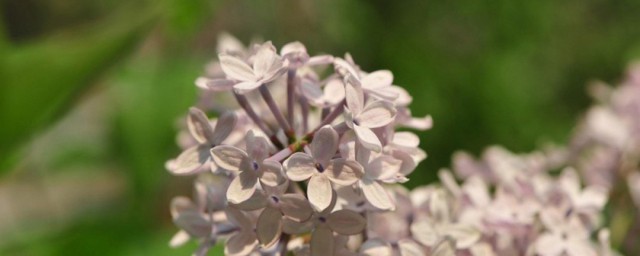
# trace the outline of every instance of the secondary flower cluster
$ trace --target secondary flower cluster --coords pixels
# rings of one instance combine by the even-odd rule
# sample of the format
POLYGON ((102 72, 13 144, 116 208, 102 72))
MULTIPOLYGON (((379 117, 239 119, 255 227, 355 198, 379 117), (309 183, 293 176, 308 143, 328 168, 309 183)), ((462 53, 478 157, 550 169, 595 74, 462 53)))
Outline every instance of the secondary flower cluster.
MULTIPOLYGON (((369 73, 360 70, 348 54, 344 59, 327 55, 309 56, 303 44, 297 42, 286 44, 279 52, 269 41, 246 48, 230 36, 223 36, 219 48, 218 61, 208 66, 206 75, 197 79, 196 85, 205 91, 200 107, 191 108, 186 119, 186 128, 179 137, 179 143, 185 150, 165 165, 173 175, 197 175, 194 200, 179 196, 172 201, 171 211, 175 224, 181 229, 171 241, 171 245, 177 246, 191 239, 198 239, 200 246, 195 255, 203 255, 220 240, 225 240, 225 255, 283 255, 291 251, 301 255, 322 255, 364 253, 379 255, 374 250, 404 248, 401 241, 380 243, 374 236, 375 231, 366 227, 371 215, 395 209, 399 199, 390 184, 406 182, 406 178, 427 155, 419 147, 419 138, 411 132, 396 132, 396 128, 403 127, 425 130, 431 128, 431 117, 413 118, 407 106, 413 101, 407 92, 393 83, 393 74, 385 69, 369 73), (236 99, 236 106, 213 103, 217 93, 236 99), (217 119, 210 119, 207 113, 213 109, 221 111, 217 119)), ((421 251, 445 242, 444 237, 436 241, 422 242, 406 248, 421 251)))

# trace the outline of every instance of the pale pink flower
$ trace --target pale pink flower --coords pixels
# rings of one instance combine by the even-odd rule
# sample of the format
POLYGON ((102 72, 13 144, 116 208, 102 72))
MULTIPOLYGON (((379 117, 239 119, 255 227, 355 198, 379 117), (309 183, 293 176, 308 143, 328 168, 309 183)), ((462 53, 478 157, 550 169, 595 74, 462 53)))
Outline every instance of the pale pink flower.
POLYGON ((341 158, 333 159, 337 152, 339 139, 336 131, 329 126, 325 126, 316 132, 313 140, 310 145, 310 154, 302 153, 295 153, 284 162, 287 177, 293 181, 300 181, 309 180, 307 187, 307 195, 310 202, 314 209, 318 211, 325 210, 330 204, 334 195, 332 183, 340 185, 352 185, 361 178, 363 173, 362 168, 355 160, 341 158))
POLYGON ((558 256, 562 255, 573 256, 588 256, 597 254, 589 239, 589 233, 577 216, 571 213, 564 213, 554 209, 548 209, 541 212, 541 218, 542 222, 548 231, 539 236, 535 243, 535 251, 541 255, 548 256, 558 256))
POLYGON ((235 56, 224 53, 219 54, 221 66, 223 70, 229 79, 239 82, 233 85, 234 90, 239 94, 243 94, 253 90, 264 84, 274 80, 286 72, 286 65, 283 61, 280 56, 277 55, 275 48, 269 41, 260 46, 254 57, 252 67, 246 61, 235 56))

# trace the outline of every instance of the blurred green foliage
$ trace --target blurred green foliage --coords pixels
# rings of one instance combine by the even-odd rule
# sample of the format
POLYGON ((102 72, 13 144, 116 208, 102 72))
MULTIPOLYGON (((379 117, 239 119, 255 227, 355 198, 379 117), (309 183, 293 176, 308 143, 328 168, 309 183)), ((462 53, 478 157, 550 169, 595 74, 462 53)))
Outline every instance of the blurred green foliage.
MULTIPOLYGON (((215 57, 215 36, 224 29, 248 43, 255 35, 274 42, 278 46, 296 40, 304 42, 312 53, 327 52, 337 56, 349 51, 364 70, 391 69, 395 76, 395 83, 405 87, 415 97, 412 109, 415 115, 433 114, 435 129, 420 134, 429 157, 410 178, 409 187, 433 181, 438 168, 448 166, 451 154, 458 148, 476 153, 489 144, 501 144, 515 151, 528 151, 547 141, 563 143, 581 113, 591 102, 583 89, 592 78, 613 82, 621 76, 628 61, 640 55, 640 2, 633 0, 607 1, 601 0, 535 1, 340 1, 206 1, 202 0, 122 1, 92 1, 10 0, 3 2, 0 46, 0 172, 12 171, 22 161, 29 142, 78 103, 98 95, 107 95, 109 109, 108 146, 92 165, 110 165, 126 177, 128 186, 122 202, 86 216, 79 217, 64 228, 38 233, 20 232, 14 242, 0 247, 0 255, 185 255, 195 248, 193 243, 178 250, 168 249, 167 243, 175 229, 170 222, 167 206, 172 196, 190 194, 190 179, 170 176, 163 168, 164 162, 179 152, 175 142, 176 121, 195 100, 196 92, 193 82, 208 60, 215 57)), ((52 172, 81 161, 76 157, 67 157, 45 171, 52 172)))

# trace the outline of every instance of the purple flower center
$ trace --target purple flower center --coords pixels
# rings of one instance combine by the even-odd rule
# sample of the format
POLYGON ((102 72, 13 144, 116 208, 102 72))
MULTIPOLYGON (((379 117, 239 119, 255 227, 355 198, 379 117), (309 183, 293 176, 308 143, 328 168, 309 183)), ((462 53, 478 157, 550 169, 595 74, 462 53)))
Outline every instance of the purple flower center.
POLYGON ((325 217, 319 217, 318 220, 323 223, 325 223, 327 221, 325 217))
POLYGON ((259 167, 258 163, 255 161, 253 161, 252 164, 253 169, 257 171, 259 167))
POLYGON ((275 203, 279 203, 279 198, 275 196, 271 196, 271 200, 275 203))
POLYGON ((321 173, 324 172, 325 169, 324 168, 322 165, 323 164, 317 163, 316 162, 315 167, 317 170, 317 171, 321 173))

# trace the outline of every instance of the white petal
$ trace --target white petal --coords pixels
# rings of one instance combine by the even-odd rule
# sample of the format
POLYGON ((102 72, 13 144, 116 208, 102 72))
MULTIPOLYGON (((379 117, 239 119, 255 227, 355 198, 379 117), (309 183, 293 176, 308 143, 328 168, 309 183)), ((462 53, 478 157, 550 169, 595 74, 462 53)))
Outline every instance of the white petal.
POLYGON ((399 96, 396 90, 392 89, 392 87, 383 87, 385 88, 366 89, 370 96, 371 95, 379 99, 391 102, 395 102, 395 99, 399 96))
POLYGON ((471 226, 467 225, 459 224, 454 224, 452 225, 448 225, 444 232, 449 236, 455 240, 455 244, 456 248, 461 249, 466 249, 470 247, 476 243, 481 237, 481 233, 477 230, 471 226))
POLYGON ((323 93, 323 92, 319 86, 315 83, 307 80, 308 79, 303 79, 303 80, 299 88, 300 88, 302 94, 312 105, 317 106, 322 106, 324 102, 323 93))
POLYGON ((269 143, 266 138, 262 136, 258 136, 254 134, 253 130, 249 130, 247 133, 245 138, 247 155, 255 161, 260 163, 269 156, 270 150, 271 148, 269 143))
POLYGON ((182 230, 181 230, 175 234, 171 239, 169 243, 169 245, 171 248, 175 248, 185 244, 187 242, 188 242, 191 237, 190 236, 186 231, 182 230))
POLYGON ((289 234, 302 234, 310 232, 313 228, 314 226, 314 222, 312 221, 297 222, 288 218, 283 218, 283 232, 289 234))
POLYGON ((188 198, 182 197, 177 197, 172 200, 171 205, 171 211, 174 224, 186 232, 191 236, 196 237, 205 237, 210 235, 212 231, 212 225, 209 221, 205 219, 203 215, 198 209, 188 198))
POLYGON ((227 191, 227 200, 231 203, 235 204, 239 204, 251 198, 255 191, 258 179, 254 172, 248 171, 242 171, 231 182, 227 191))
POLYGON ((358 181, 363 175, 363 169, 361 165, 357 162, 353 160, 349 159, 333 159, 330 163, 326 168, 323 174, 334 183, 340 185, 346 186, 351 185, 358 181))
POLYGON ((307 193, 309 201, 314 209, 319 212, 325 210, 331 203, 333 195, 333 191, 329 179, 325 175, 317 174, 313 175, 309 181, 307 188, 307 193))
POLYGON ((262 85, 262 83, 250 81, 245 81, 247 82, 241 82, 234 85, 234 91, 239 94, 245 94, 252 91, 256 89, 260 86, 262 85))
POLYGON ((394 208, 394 205, 390 199, 384 188, 376 181, 368 179, 363 179, 360 184, 364 196, 370 204, 379 209, 384 210, 390 210, 394 208))
POLYGON ((310 57, 307 63, 308 66, 325 65, 333 63, 334 57, 330 55, 320 55, 316 56, 310 57))
POLYGON ((346 104, 349 109, 353 114, 354 115, 359 115, 362 110, 364 106, 364 95, 362 89, 358 86, 347 82, 345 85, 345 94, 346 104))
POLYGON ((419 244, 407 239, 403 240, 398 241, 398 247, 401 256, 423 256, 426 254, 425 253, 419 244))
POLYGON ((346 235, 354 235, 362 232, 366 224, 366 220, 359 213, 349 210, 344 209, 332 213, 328 216, 326 222, 333 231, 339 234, 346 235))
POLYGON ((382 155, 377 157, 366 166, 365 170, 365 176, 370 178, 374 180, 386 180, 392 178, 398 174, 402 165, 402 161, 390 156, 386 155, 382 155))
POLYGON ((380 152, 382 148, 381 143, 377 136, 369 128, 363 127, 357 125, 353 125, 353 128, 357 136, 359 142, 366 148, 375 152, 380 152))
POLYGON ((414 238, 419 242, 426 246, 431 246, 429 247, 435 246, 438 241, 443 237, 434 226, 432 222, 427 220, 423 220, 413 223, 411 226, 411 232, 414 238))
POLYGON ((328 82, 324 87, 323 95, 324 99, 330 107, 331 106, 332 106, 342 102, 345 98, 345 87, 342 81, 338 79, 333 79, 328 82))
POLYGON ((360 114, 356 115, 356 120, 358 123, 358 125, 369 128, 375 128, 384 126, 390 123, 394 120, 396 114, 396 110, 392 103, 385 101, 377 100, 373 100, 368 103, 364 108, 360 114))
POLYGON ((238 171, 240 167, 243 160, 248 158, 248 155, 242 150, 233 146, 227 145, 222 145, 214 147, 211 151, 211 156, 217 165, 220 167, 230 171, 238 171))
POLYGON ((251 221, 249 219, 242 211, 232 207, 227 207, 224 211, 225 214, 229 222, 234 225, 245 231, 249 230, 253 231, 253 225, 251 221))
POLYGON ((260 180, 262 184, 271 187, 276 187, 283 184, 287 181, 283 174, 282 166, 279 162, 271 160, 266 160, 262 162, 261 168, 262 174, 260 180))
POLYGON ((408 148, 415 148, 419 146, 420 141, 419 137, 415 134, 411 132, 396 132, 393 136, 393 144, 403 147, 408 148))
POLYGON ((209 90, 215 92, 222 92, 231 90, 236 83, 235 81, 226 79, 212 79, 204 77, 198 77, 195 82, 196 86, 202 89, 209 90))
POLYGON ((230 256, 245 256, 252 252, 258 245, 258 241, 253 231, 248 231, 244 232, 238 233, 232 236, 226 241, 225 250, 225 255, 230 256))
POLYGON ((564 240, 560 237, 546 233, 538 237, 535 243, 535 248, 536 252, 544 256, 552 256, 561 255, 565 249, 564 240))
POLYGON ((334 240, 332 232, 326 225, 320 225, 314 230, 311 236, 310 246, 311 252, 311 256, 325 256, 334 254, 334 240))
POLYGON ((245 62, 237 57, 223 53, 219 54, 219 58, 221 67, 223 71, 229 78, 240 81, 254 81, 257 79, 254 75, 253 71, 249 65, 245 62))
POLYGON ((317 172, 315 167, 315 163, 312 157, 307 154, 298 152, 290 156, 284 163, 286 174, 289 179, 293 181, 303 181, 309 179, 313 174, 317 172))
POLYGON ((338 147, 339 136, 337 132, 329 125, 325 125, 316 132, 314 136, 313 140, 310 145, 311 152, 313 157, 316 161, 322 165, 326 166, 331 158, 337 153, 338 147))
POLYGON ((405 126, 409 128, 411 128, 419 130, 428 130, 432 128, 433 126, 433 120, 431 116, 429 115, 424 116, 426 117, 420 118, 412 118, 407 122, 403 124, 405 126))
POLYGON ((248 199, 238 204, 229 203, 228 202, 229 206, 245 211, 252 211, 262 209, 266 207, 268 203, 265 195, 262 191, 258 190, 256 190, 254 194, 248 199))
POLYGON ((264 247, 270 247, 277 242, 282 231, 282 213, 276 209, 271 207, 266 207, 262 212, 258 218, 256 228, 257 237, 260 243, 264 247))
POLYGON ((359 252, 362 255, 369 256, 388 255, 392 255, 392 249, 390 245, 386 242, 380 239, 369 239, 360 247, 359 252))
POLYGON ((443 239, 445 240, 442 240, 432 249, 431 256, 455 256, 454 242, 448 239, 443 239))
POLYGON ((284 194, 280 199, 280 208, 283 214, 287 217, 295 221, 299 222, 308 220, 310 218, 313 211, 307 199, 303 195, 297 194, 284 194))
POLYGON ((591 244, 589 240, 574 240, 567 246, 566 251, 569 256, 596 256, 598 255, 594 248, 591 244))
POLYGON ((182 152, 171 164, 167 166, 172 174, 177 175, 191 175, 197 173, 202 166, 211 158, 207 152, 208 147, 200 145, 189 148, 182 152))
POLYGON ((343 59, 339 58, 334 58, 334 67, 338 74, 339 73, 342 77, 349 75, 353 77, 355 79, 360 80, 359 72, 353 67, 353 65, 343 59))
POLYGON ((271 42, 266 42, 259 48, 254 58, 253 63, 253 68, 255 75, 259 78, 265 75, 276 66, 282 66, 282 62, 276 52, 271 42))
POLYGON ((187 125, 190 132, 193 137, 200 143, 205 143, 213 138, 213 129, 206 114, 199 109, 192 106, 189 110, 189 114, 187 120, 187 125))
POLYGON ((237 122, 237 118, 235 114, 231 111, 227 111, 220 115, 216 122, 215 128, 213 131, 213 135, 210 141, 214 145, 220 145, 229 135, 234 129, 237 122))
POLYGON ((363 77, 361 80, 363 87, 370 88, 377 88, 382 87, 389 86, 392 84, 393 80, 393 74, 388 70, 379 70, 374 72, 373 72, 363 77))

